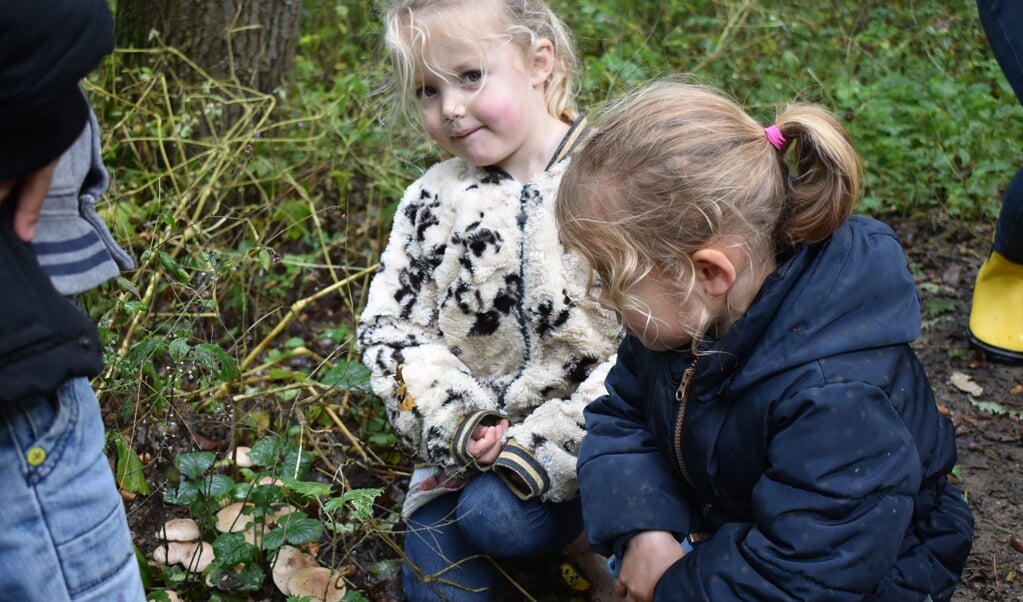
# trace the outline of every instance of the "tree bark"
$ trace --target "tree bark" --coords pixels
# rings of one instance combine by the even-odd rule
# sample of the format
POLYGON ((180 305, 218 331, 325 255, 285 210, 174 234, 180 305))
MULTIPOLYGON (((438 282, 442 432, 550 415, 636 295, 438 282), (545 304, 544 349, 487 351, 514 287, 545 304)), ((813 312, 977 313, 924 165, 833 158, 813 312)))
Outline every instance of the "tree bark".
MULTIPOLYGON (((302 0, 118 0, 115 32, 117 45, 121 47, 147 48, 162 45, 176 48, 215 78, 230 80, 266 93, 291 84, 299 34, 302 0)), ((195 81, 195 75, 185 66, 178 75, 187 81, 195 81)))

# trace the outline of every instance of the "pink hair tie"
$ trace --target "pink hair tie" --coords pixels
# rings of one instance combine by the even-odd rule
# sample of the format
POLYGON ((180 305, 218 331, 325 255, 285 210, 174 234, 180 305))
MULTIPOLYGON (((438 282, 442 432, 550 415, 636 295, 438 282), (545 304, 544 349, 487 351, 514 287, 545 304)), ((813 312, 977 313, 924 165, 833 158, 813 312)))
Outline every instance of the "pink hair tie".
POLYGON ((786 143, 786 140, 776 125, 772 125, 764 129, 765 134, 769 142, 778 150, 782 150, 783 145, 786 143))

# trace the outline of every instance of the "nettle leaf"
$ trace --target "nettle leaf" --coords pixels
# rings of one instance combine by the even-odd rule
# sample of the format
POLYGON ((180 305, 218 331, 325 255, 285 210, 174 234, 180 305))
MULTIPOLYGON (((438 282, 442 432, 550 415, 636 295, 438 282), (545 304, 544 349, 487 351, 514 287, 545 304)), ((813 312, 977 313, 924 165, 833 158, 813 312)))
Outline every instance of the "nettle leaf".
POLYGON ((178 455, 175 459, 175 463, 180 473, 185 476, 193 480, 198 480, 203 473, 208 470, 214 465, 216 458, 215 454, 211 452, 191 452, 178 455))
POLYGON ((190 347, 187 339, 179 337, 173 340, 168 346, 167 350, 169 354, 174 361, 182 361, 188 354, 190 347))
POLYGON ((198 499, 200 492, 198 484, 192 481, 184 481, 179 484, 177 488, 168 488, 164 493, 164 501, 169 504, 186 506, 191 504, 198 499))
POLYGON ((284 544, 285 536, 284 529, 277 527, 264 533, 261 542, 263 549, 270 551, 278 549, 284 544))
POLYGON ((234 566, 238 564, 249 562, 255 559, 258 553, 258 548, 244 540, 242 533, 237 532, 235 533, 224 533, 220 535, 214 540, 213 545, 215 555, 217 563, 223 566, 234 566))
POLYGON ((288 477, 282 477, 281 479, 285 487, 305 497, 315 499, 328 496, 331 492, 331 484, 302 481, 288 477))
POLYGON ((280 469, 282 479, 285 475, 296 479, 300 479, 307 475, 312 465, 313 458, 310 453, 299 448, 295 448, 288 451, 283 458, 280 469))
POLYGON ((233 480, 225 475, 216 474, 214 475, 209 475, 203 480, 202 489, 205 495, 215 498, 222 498, 230 493, 235 484, 233 480))
POLYGON ((194 347, 195 359, 197 364, 216 373, 218 378, 223 382, 230 382, 240 377, 240 372, 236 359, 223 350, 219 345, 204 343, 194 347))
POLYGON ((383 488, 362 488, 360 489, 354 489, 346 492, 339 498, 333 498, 327 501, 324 505, 324 509, 328 514, 340 509, 347 504, 351 505, 350 516, 356 520, 365 521, 372 517, 373 509, 373 503, 378 496, 382 494, 383 488))
MULTIPOLYGON (((243 591, 250 592, 260 589, 265 579, 265 573, 258 563, 252 562, 244 564, 231 566, 217 564, 211 565, 208 574, 208 582, 217 589, 229 591, 243 591)), ((227 600, 227 598, 217 597, 211 593, 210 602, 217 600, 227 600)))
POLYGON ((249 454, 250 459, 258 466, 271 467, 277 463, 278 456, 281 451, 281 446, 279 437, 275 436, 268 436, 257 441, 252 445, 249 454))
POLYGON ((371 393, 370 379, 371 375, 369 369, 359 362, 347 361, 340 361, 320 376, 320 382, 327 386, 336 386, 346 391, 354 393, 371 393))
POLYGON ((323 527, 319 520, 306 517, 302 512, 296 512, 280 518, 278 522, 284 534, 284 539, 289 543, 296 545, 314 542, 318 540, 323 534, 323 527))

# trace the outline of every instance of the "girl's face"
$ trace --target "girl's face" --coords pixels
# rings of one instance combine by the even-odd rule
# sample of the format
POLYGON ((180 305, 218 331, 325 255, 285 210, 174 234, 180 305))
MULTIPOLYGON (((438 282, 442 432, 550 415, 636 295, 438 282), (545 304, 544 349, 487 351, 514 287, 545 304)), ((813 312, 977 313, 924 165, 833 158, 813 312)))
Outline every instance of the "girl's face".
POLYGON ((628 296, 641 306, 645 306, 645 310, 619 307, 609 302, 602 292, 601 302, 619 312, 627 332, 640 339, 647 348, 656 351, 662 351, 685 347, 691 343, 693 330, 696 326, 694 316, 699 315, 696 295, 689 295, 688 299, 684 299, 677 286, 672 286, 654 276, 647 276, 641 280, 628 291, 628 296))
POLYGON ((434 26, 428 50, 429 68, 421 64, 418 70, 416 90, 421 118, 427 132, 443 149, 478 166, 495 166, 503 168, 514 176, 519 177, 513 167, 521 165, 530 154, 547 151, 538 147, 537 131, 542 129, 548 116, 544 105, 543 88, 546 72, 534 68, 522 47, 508 39, 484 39, 474 43, 448 36, 434 26))

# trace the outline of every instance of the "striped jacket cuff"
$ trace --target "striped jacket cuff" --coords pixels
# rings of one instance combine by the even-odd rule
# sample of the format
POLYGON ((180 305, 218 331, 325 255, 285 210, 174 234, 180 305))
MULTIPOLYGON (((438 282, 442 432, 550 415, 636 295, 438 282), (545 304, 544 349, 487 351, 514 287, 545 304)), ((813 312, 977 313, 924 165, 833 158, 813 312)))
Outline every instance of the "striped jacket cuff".
POLYGON ((513 439, 509 439, 494 464, 495 473, 501 477, 516 496, 523 500, 527 500, 542 495, 550 488, 550 480, 546 471, 532 454, 513 439))
POLYGON ((467 448, 471 438, 472 434, 476 427, 488 419, 495 418, 499 419, 504 417, 501 413, 490 411, 480 411, 466 417, 459 425, 453 435, 450 449, 453 460, 460 466, 466 468, 474 468, 481 472, 489 471, 492 466, 486 465, 482 466, 476 463, 475 458, 470 455, 467 448))

